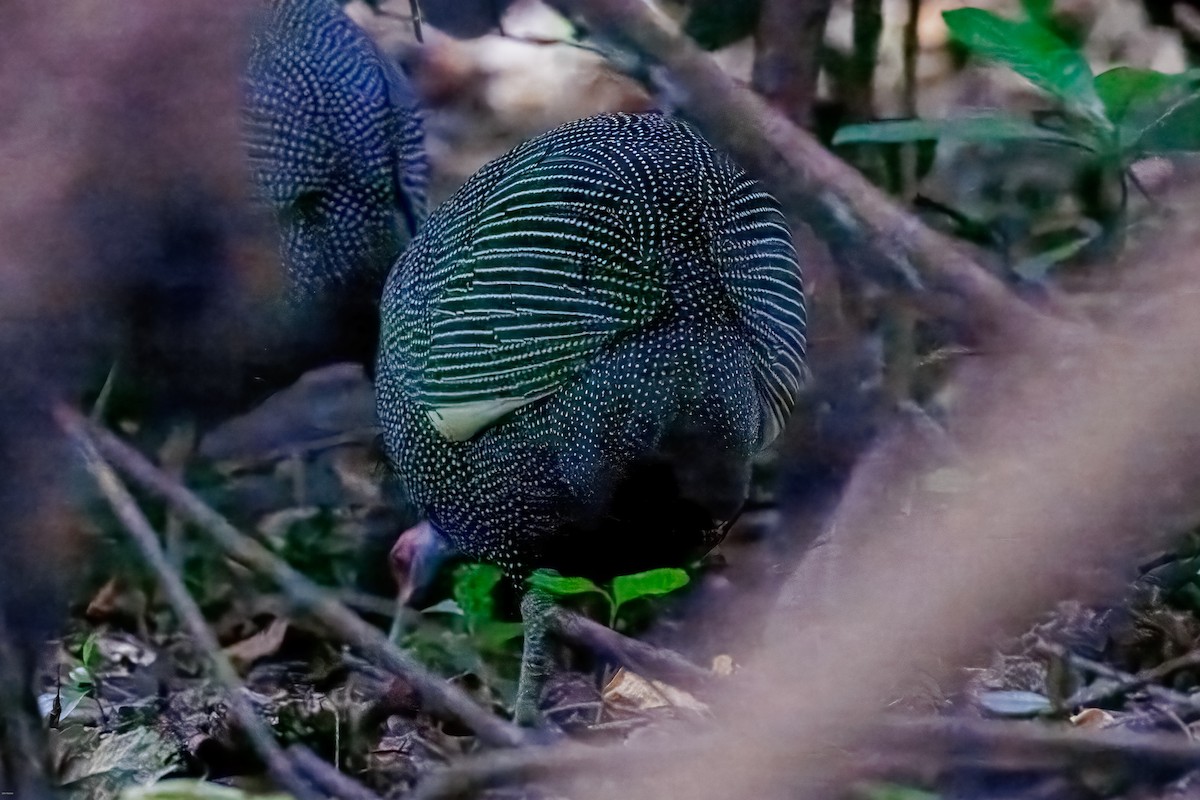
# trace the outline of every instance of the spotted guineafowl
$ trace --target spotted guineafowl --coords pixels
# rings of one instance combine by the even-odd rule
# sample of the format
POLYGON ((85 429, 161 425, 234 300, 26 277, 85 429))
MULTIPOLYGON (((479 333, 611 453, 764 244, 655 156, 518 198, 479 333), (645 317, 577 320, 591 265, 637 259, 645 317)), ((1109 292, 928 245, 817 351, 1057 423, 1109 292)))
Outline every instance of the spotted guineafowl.
POLYGON ((372 362, 378 333, 378 302, 389 268, 425 219, 428 170, 417 98, 406 77, 341 10, 334 0, 270 0, 256 29, 246 75, 245 120, 246 141, 252 173, 262 199, 275 211, 281 236, 281 254, 285 270, 286 330, 278 334, 280 345, 294 352, 301 369, 340 358, 372 362))
MULTIPOLYGON (((422 529, 471 558, 496 564, 517 580, 538 567, 601 578, 680 562, 717 544, 747 497, 751 458, 780 433, 805 376, 805 305, 798 260, 778 206, 746 174, 687 125, 658 114, 613 114, 573 122, 530 141, 481 169, 437 211, 389 276, 381 304, 382 328, 377 374, 378 406, 388 457, 430 523, 422 529)), ((531 591, 522 607, 526 620, 526 648, 516 714, 521 723, 533 723, 544 675, 544 597, 531 591)), ((413 569, 419 553, 403 541, 397 546, 398 570, 413 569)))

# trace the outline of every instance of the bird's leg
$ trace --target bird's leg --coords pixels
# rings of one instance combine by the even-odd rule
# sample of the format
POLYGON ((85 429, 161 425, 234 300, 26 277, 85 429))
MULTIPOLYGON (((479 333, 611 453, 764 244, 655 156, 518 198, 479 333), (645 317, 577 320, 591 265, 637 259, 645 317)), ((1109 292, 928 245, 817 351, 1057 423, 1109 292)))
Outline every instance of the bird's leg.
POLYGON ((536 727, 540 720, 540 702, 542 693, 552 668, 552 656, 549 640, 549 613, 552 609, 554 601, 550 595, 537 589, 530 589, 523 598, 521 608, 524 627, 523 655, 514 710, 514 722, 525 727, 536 727))

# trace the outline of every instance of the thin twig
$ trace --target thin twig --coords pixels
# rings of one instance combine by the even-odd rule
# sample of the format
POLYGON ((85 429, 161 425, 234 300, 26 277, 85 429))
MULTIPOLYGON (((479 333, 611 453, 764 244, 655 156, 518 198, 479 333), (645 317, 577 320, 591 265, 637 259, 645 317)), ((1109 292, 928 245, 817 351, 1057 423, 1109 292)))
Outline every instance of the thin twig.
POLYGON ((424 43, 422 22, 423 22, 419 0, 409 0, 411 19, 414 33, 414 37, 417 42, 422 44, 424 43))
POLYGON ((87 470, 96 482, 111 508, 156 575, 180 621, 209 660, 219 685, 224 689, 227 704, 269 773, 279 786, 301 800, 320 800, 321 796, 299 775, 265 723, 261 720, 242 692, 239 677, 178 574, 171 566, 159 543, 157 534, 121 480, 97 451, 94 443, 77 421, 59 416, 60 424, 78 448, 87 470))
POLYGON ((436 676, 390 644, 386 637, 323 589, 295 570, 257 542, 245 536, 185 486, 171 479, 136 450, 103 428, 87 421, 72 409, 59 404, 54 411, 62 426, 92 440, 101 454, 123 473, 147 491, 162 499, 174 511, 211 537, 234 559, 276 582, 296 613, 310 614, 324 623, 373 662, 405 680, 417 694, 423 707, 435 716, 452 719, 473 731, 483 741, 494 746, 511 747, 526 743, 530 737, 526 732, 494 716, 476 704, 465 693, 436 676))
POLYGON ((1085 687, 1063 702, 1064 706, 1071 709, 1089 706, 1140 689, 1167 703, 1200 712, 1200 699, 1156 684, 1160 680, 1181 669, 1200 666, 1200 650, 1193 651, 1136 674, 1125 672, 1076 654, 1066 648, 1046 642, 1040 642, 1036 649, 1044 654, 1055 656, 1111 682, 1105 685, 1085 687))
POLYGON ((379 796, 319 757, 308 748, 301 745, 292 745, 287 751, 299 771, 328 795, 343 800, 379 800, 379 796))
POLYGON ((549 622, 552 631, 560 638, 589 650, 613 661, 640 675, 694 690, 710 690, 719 679, 714 673, 696 665, 674 651, 663 649, 623 635, 569 610, 557 606, 550 611, 549 622))

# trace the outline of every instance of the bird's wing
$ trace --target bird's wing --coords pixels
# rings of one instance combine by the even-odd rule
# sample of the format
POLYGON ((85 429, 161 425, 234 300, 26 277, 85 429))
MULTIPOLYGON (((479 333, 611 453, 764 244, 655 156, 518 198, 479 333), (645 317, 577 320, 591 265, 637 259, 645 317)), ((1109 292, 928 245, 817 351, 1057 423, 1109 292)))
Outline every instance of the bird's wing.
POLYGON ((511 411, 553 393, 566 384, 613 338, 652 321, 667 301, 661 256, 643 251, 637 223, 641 195, 597 158, 577 149, 567 154, 527 153, 484 195, 461 238, 467 245, 453 260, 443 287, 429 307, 429 344, 418 387, 419 399, 443 436, 465 441, 511 411))

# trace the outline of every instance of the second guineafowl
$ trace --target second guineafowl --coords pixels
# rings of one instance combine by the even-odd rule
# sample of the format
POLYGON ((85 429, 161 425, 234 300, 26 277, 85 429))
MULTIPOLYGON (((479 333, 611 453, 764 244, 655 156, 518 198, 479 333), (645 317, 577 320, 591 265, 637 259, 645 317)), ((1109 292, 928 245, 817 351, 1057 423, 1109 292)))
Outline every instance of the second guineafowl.
MULTIPOLYGON (((381 307, 382 327, 377 373, 378 407, 389 458, 429 522, 423 531, 473 559, 494 563, 518 580, 541 566, 599 578, 683 562, 717 544, 747 497, 751 459, 781 431, 805 376, 805 310, 800 269, 784 218, 772 197, 688 125, 658 114, 612 114, 581 120, 535 138, 481 169, 438 210, 389 275, 381 307)), ((537 620, 546 600, 533 593, 525 598, 526 650, 515 716, 523 723, 535 722, 545 660, 537 620)), ((420 546, 401 542, 398 570, 420 567, 420 546)))
POLYGON ((375 353, 378 302, 389 267, 425 220, 428 169, 417 97, 404 74, 332 0, 268 0, 254 35, 246 77, 245 128, 250 167, 261 197, 274 211, 280 229, 287 327, 271 345, 290 349, 299 369, 341 358, 370 363, 375 353))

